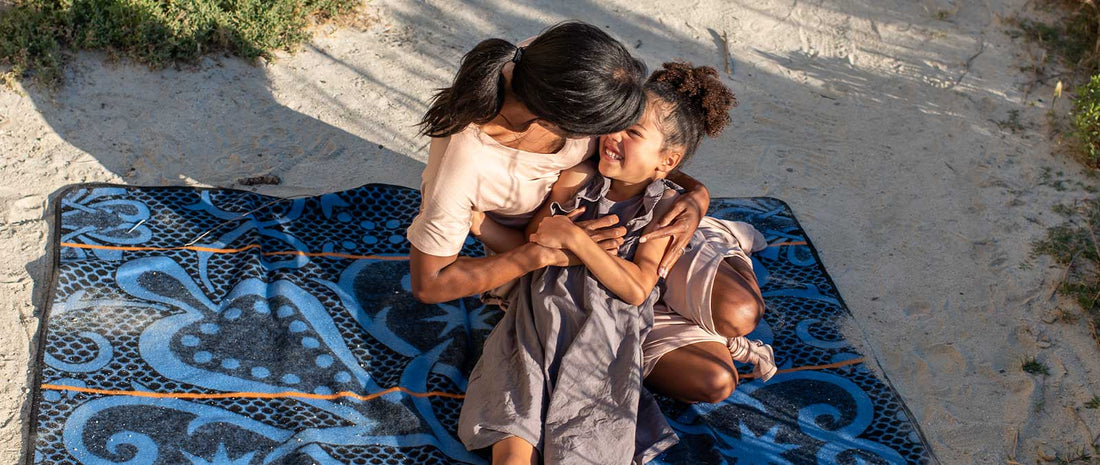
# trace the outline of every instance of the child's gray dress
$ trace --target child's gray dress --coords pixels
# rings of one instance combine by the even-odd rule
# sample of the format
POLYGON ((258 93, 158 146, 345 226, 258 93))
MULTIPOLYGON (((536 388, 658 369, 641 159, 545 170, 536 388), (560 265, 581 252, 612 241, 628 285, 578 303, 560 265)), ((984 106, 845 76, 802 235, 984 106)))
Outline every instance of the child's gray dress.
MULTIPOLYGON (((583 265, 568 267, 550 267, 525 275, 510 296, 508 310, 485 342, 484 351, 471 374, 458 425, 459 436, 469 450, 484 448, 510 436, 518 436, 538 447, 546 464, 568 463, 609 464, 644 463, 679 441, 650 394, 642 386, 642 342, 652 326, 656 290, 638 307, 629 305, 607 290, 583 265)), ((627 232, 619 251, 622 258, 632 260, 637 241, 670 183, 655 180, 640 197, 617 203, 605 199, 611 180, 596 175, 567 206, 553 205, 555 215, 583 206, 587 208, 578 221, 616 213, 627 232)))

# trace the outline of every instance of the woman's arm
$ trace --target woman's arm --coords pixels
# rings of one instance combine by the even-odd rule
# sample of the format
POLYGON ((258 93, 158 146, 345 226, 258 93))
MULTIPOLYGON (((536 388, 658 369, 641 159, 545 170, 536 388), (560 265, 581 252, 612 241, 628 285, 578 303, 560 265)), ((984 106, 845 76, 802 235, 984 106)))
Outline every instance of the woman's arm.
POLYGON ((520 246, 504 253, 483 258, 458 257, 471 226, 471 214, 480 197, 479 184, 479 168, 481 159, 475 147, 452 138, 436 138, 432 140, 432 150, 428 166, 425 170, 420 211, 407 230, 410 252, 411 289, 415 298, 423 302, 434 303, 452 300, 490 290, 534 270, 556 263, 555 258, 566 256, 563 252, 531 244, 520 246))
POLYGON ((426 254, 413 246, 410 252, 411 287, 414 298, 425 303, 435 303, 444 302, 487 291, 500 286, 527 273, 544 267, 563 263, 567 259, 562 251, 549 248, 533 243, 529 243, 503 253, 481 258, 460 257, 456 255, 447 257, 440 257, 426 254))
MULTIPOLYGON (((668 237, 653 239, 638 245, 632 262, 607 253, 580 228, 573 224, 568 217, 558 216, 546 218, 540 222, 538 232, 532 237, 538 242, 549 247, 560 247, 571 251, 593 274, 606 287, 619 298, 632 305, 641 305, 649 296, 657 282, 659 263, 670 241, 668 237)), ((655 215, 672 203, 663 201, 655 215)), ((666 199, 670 200, 676 195, 672 191, 666 199)))
POLYGON ((658 268, 660 276, 664 277, 672 266, 680 257, 709 207, 710 195, 706 187, 695 179, 678 170, 669 174, 668 179, 688 190, 685 194, 679 196, 670 209, 661 216, 654 229, 646 234, 639 241, 643 243, 660 238, 671 236, 672 242, 667 248, 658 268))
POLYGON ((495 253, 500 253, 514 249, 528 242, 523 231, 504 226, 489 217, 484 212, 472 211, 470 232, 473 235, 495 253))

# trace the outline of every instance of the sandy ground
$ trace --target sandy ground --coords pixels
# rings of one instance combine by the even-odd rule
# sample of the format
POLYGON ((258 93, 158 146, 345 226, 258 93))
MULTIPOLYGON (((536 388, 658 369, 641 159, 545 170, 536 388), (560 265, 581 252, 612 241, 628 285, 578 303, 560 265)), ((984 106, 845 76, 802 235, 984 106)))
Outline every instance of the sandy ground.
POLYGON ((182 184, 231 186, 238 177, 272 173, 284 181, 261 191, 281 195, 321 193, 376 182, 416 186, 426 155, 426 140, 413 129, 431 90, 449 81, 462 53, 487 36, 520 40, 561 19, 576 18, 605 26, 653 67, 674 57, 724 68, 720 36, 726 33, 733 62, 726 80, 740 98, 732 129, 704 146, 687 169, 719 196, 773 195, 790 203, 815 242, 855 317, 847 332, 873 352, 921 424, 943 463, 1034 463, 1037 457, 1084 446, 1100 431, 1100 410, 1082 408, 1100 389, 1100 356, 1082 326, 1057 323, 1049 316, 1059 303, 1049 296, 1061 273, 1045 258, 1029 260, 1030 242, 1061 221, 1050 206, 1089 196, 1076 181, 1095 185, 1066 156, 1054 155, 1043 125, 1052 90, 1041 86, 1025 96, 1027 48, 1008 37, 1005 20, 1025 6, 1023 0, 806 2, 797 0, 600 2, 403 2, 375 0, 366 9, 375 19, 359 29, 324 27, 310 44, 272 65, 251 66, 236 59, 217 57, 183 69, 153 71, 91 53, 78 55, 63 88, 53 95, 34 89, 0 92, 0 235, 7 251, 0 258, 0 459, 0 463, 16 463, 27 424, 28 371, 47 285, 47 199, 70 182, 104 181, 143 185, 182 184), (1023 357, 1034 356, 1052 368, 1046 379, 1021 372, 1023 357), (1019 111, 1020 129, 1000 128, 1012 110, 1019 111))

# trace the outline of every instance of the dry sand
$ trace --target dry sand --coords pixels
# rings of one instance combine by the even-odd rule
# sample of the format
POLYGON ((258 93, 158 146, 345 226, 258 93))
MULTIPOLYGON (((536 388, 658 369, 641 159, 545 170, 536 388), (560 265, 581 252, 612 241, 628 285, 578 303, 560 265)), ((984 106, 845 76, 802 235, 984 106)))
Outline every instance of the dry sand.
POLYGON ((653 67, 673 57, 724 68, 720 35, 728 36, 732 74, 725 78, 740 98, 733 127, 720 140, 707 142, 687 169, 719 196, 774 196, 789 202, 810 234, 855 316, 847 331, 878 357, 944 463, 1004 463, 1015 455, 1021 463, 1086 445, 1100 429, 1100 410, 1082 408, 1100 389, 1100 356, 1082 326, 1046 322, 1058 302, 1049 298, 1060 273, 1046 257, 1028 261, 1029 242, 1060 221, 1050 206, 1089 196, 1074 180, 1094 185, 1070 159, 1053 153, 1043 125, 1050 102, 1049 86, 1023 93, 1030 76, 1018 69, 1032 62, 1026 46, 1009 38, 1005 20, 1025 6, 1022 0, 801 2, 797 0, 618 2, 539 2, 523 6, 502 2, 375 2, 366 8, 377 19, 360 29, 323 27, 303 51, 262 67, 227 58, 210 58, 193 67, 156 71, 125 63, 106 63, 102 55, 82 52, 69 69, 65 86, 53 96, 35 89, 0 92, 0 228, 6 252, 0 260, 0 463, 16 463, 27 422, 28 370, 47 284, 47 198, 65 184, 99 180, 141 185, 184 184, 230 186, 238 177, 272 173, 284 181, 261 192, 282 195, 321 193, 377 182, 416 186, 427 148, 412 126, 424 110, 429 91, 449 81, 462 53, 484 37, 524 39, 557 20, 576 18, 605 26, 653 67), (1021 372, 1023 357, 1034 356, 1052 368, 1046 379, 1021 372), (1016 109, 1023 127, 1014 131, 997 126, 1016 109), (1042 173, 1069 180, 1062 191, 1042 173))

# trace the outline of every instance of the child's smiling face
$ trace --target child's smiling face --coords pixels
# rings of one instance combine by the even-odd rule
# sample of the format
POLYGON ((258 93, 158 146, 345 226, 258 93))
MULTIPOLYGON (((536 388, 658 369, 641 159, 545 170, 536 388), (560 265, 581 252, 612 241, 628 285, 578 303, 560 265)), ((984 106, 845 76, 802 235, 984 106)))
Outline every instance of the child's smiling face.
POLYGON ((651 181, 663 177, 674 167, 679 158, 669 150, 662 150, 665 138, 660 128, 658 116, 662 106, 651 99, 640 121, 624 130, 599 137, 599 170, 602 175, 611 179, 632 184, 651 181))

